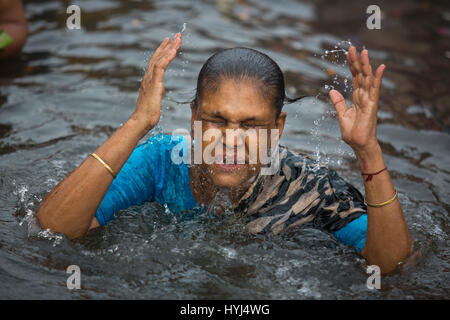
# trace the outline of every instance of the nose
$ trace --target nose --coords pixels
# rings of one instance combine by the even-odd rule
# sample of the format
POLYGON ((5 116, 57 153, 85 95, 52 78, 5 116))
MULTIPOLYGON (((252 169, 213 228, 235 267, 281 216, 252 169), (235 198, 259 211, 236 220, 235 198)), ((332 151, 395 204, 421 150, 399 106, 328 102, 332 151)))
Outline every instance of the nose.
POLYGON ((231 125, 226 128, 224 135, 223 133, 224 140, 223 142, 226 147, 232 149, 243 147, 245 144, 245 131, 238 126, 240 125, 231 125))
POLYGON ((245 163, 245 134, 244 130, 239 127, 239 125, 229 125, 226 130, 225 134, 223 136, 224 140, 223 142, 226 153, 226 163, 245 163))

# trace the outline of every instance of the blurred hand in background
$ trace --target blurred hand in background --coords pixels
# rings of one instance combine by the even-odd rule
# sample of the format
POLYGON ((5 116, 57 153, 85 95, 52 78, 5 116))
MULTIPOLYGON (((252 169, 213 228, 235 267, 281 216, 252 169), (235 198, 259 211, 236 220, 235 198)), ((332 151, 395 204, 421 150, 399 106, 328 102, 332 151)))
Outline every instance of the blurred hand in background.
POLYGON ((23 5, 21 0, 0 0, 0 59, 8 58, 15 55, 20 52, 26 41, 28 34, 28 23, 25 16, 23 5))

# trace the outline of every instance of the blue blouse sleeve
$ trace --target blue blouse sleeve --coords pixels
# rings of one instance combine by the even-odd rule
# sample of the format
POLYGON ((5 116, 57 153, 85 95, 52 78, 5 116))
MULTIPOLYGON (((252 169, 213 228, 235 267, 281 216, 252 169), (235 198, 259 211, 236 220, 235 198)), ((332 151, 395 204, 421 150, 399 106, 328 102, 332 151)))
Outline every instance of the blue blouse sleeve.
POLYGON ((144 148, 145 144, 141 144, 135 148, 130 156, 110 186, 97 210, 95 215, 100 225, 104 225, 109 221, 113 219, 115 212, 125 209, 133 205, 138 205, 142 204, 146 201, 153 201, 155 190, 155 179, 153 171, 159 172, 159 162, 150 163, 147 159, 146 154, 148 150, 144 148))
POLYGON ((338 240, 344 244, 352 246, 356 249, 357 252, 361 252, 364 247, 366 238, 367 226, 367 214, 364 214, 352 221, 342 228, 338 230, 333 233, 338 240))
POLYGON ((320 213, 316 218, 318 225, 323 227, 325 230, 333 233, 337 240, 346 245, 354 247, 357 252, 361 252, 365 244, 367 228, 367 208, 362 195, 355 187, 347 182, 337 174, 336 170, 328 169, 323 189, 322 196, 325 200, 320 213))
POLYGON ((160 135, 151 136, 148 140, 136 147, 110 186, 98 208, 95 215, 100 225, 103 225, 114 218, 114 215, 117 211, 122 210, 134 205, 140 205, 146 202, 156 201, 161 204, 167 204, 168 208, 175 211, 180 211, 193 208, 196 204, 190 188, 189 173, 186 163, 175 163, 171 159, 172 152, 174 148, 181 153, 185 150, 188 142, 182 136, 160 135))

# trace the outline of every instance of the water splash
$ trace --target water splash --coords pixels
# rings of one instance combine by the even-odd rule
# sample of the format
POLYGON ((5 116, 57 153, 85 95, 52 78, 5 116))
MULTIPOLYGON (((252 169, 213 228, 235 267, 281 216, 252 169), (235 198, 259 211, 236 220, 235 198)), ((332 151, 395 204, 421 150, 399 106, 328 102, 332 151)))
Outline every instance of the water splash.
MULTIPOLYGON (((25 211, 25 215, 21 220, 19 223, 20 226, 22 226, 24 222, 28 222, 31 218, 33 216, 33 212, 31 208, 34 204, 33 202, 28 202, 26 195, 29 190, 27 186, 23 185, 21 185, 18 187, 12 192, 19 197, 19 207, 21 208, 25 211)), ((15 185, 15 181, 13 181, 13 185, 15 185)))
POLYGON ((332 84, 325 84, 325 88, 326 92, 327 92, 340 86, 343 92, 351 91, 351 80, 350 82, 347 80, 351 79, 351 74, 341 75, 334 69, 347 68, 348 64, 346 57, 347 56, 349 47, 353 44, 347 40, 343 41, 339 41, 332 50, 325 50, 323 54, 319 56, 322 62, 322 70, 327 73, 332 77, 332 84))
POLYGON ((219 190, 216 194, 213 199, 208 206, 206 212, 206 216, 212 216, 215 214, 222 216, 227 216, 234 213, 233 209, 232 202, 229 192, 231 192, 229 190, 224 188, 225 189, 219 189, 219 190))
POLYGON ((14 180, 12 185, 16 187, 13 192, 18 198, 19 207, 19 211, 24 211, 25 215, 21 218, 19 222, 19 226, 22 226, 25 222, 27 226, 27 238, 34 238, 40 240, 44 240, 53 241, 53 246, 56 246, 63 242, 64 236, 48 229, 44 230, 42 229, 36 216, 36 212, 35 207, 36 203, 40 203, 42 199, 36 196, 31 193, 28 186, 24 185, 16 186, 16 182, 14 180))
POLYGON ((315 166, 313 170, 317 171, 321 165, 341 165, 343 156, 353 156, 353 153, 346 153, 345 143, 340 139, 340 132, 338 136, 333 132, 328 132, 331 137, 336 137, 336 143, 332 153, 338 155, 338 157, 328 155, 323 149, 323 136, 327 134, 326 130, 330 130, 330 126, 324 125, 325 122, 333 121, 337 121, 336 116, 336 112, 329 99, 328 95, 329 91, 335 89, 343 93, 352 93, 352 74, 342 72, 342 68, 348 68, 348 63, 346 57, 348 53, 348 49, 353 44, 348 40, 339 41, 331 50, 325 50, 320 57, 322 64, 321 68, 324 72, 329 74, 331 80, 324 85, 324 90, 316 95, 316 99, 314 103, 318 103, 319 100, 323 100, 328 101, 329 108, 319 118, 314 121, 314 125, 310 132, 312 136, 311 144, 314 144, 314 157, 316 161, 315 166))
POLYGON ((180 32, 181 33, 183 33, 186 29, 187 23, 185 23, 187 22, 183 23, 182 28, 180 32))
POLYGON ((64 238, 64 236, 54 232, 49 229, 45 229, 47 230, 42 230, 37 233, 36 238, 40 240, 54 241, 53 242, 53 247, 55 247, 63 242, 64 238))

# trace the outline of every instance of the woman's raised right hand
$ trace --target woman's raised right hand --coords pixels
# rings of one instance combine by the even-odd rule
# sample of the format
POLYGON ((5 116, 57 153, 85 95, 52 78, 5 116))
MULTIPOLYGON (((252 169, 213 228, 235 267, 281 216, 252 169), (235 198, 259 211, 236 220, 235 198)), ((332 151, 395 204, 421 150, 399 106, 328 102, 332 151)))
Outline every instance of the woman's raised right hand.
POLYGON ((177 33, 172 40, 165 38, 153 55, 150 60, 145 74, 142 80, 136 107, 132 117, 144 122, 147 129, 150 130, 158 123, 160 119, 161 105, 164 92, 164 86, 163 82, 164 78, 164 74, 169 64, 175 57, 182 42, 182 38, 180 33, 177 33))

